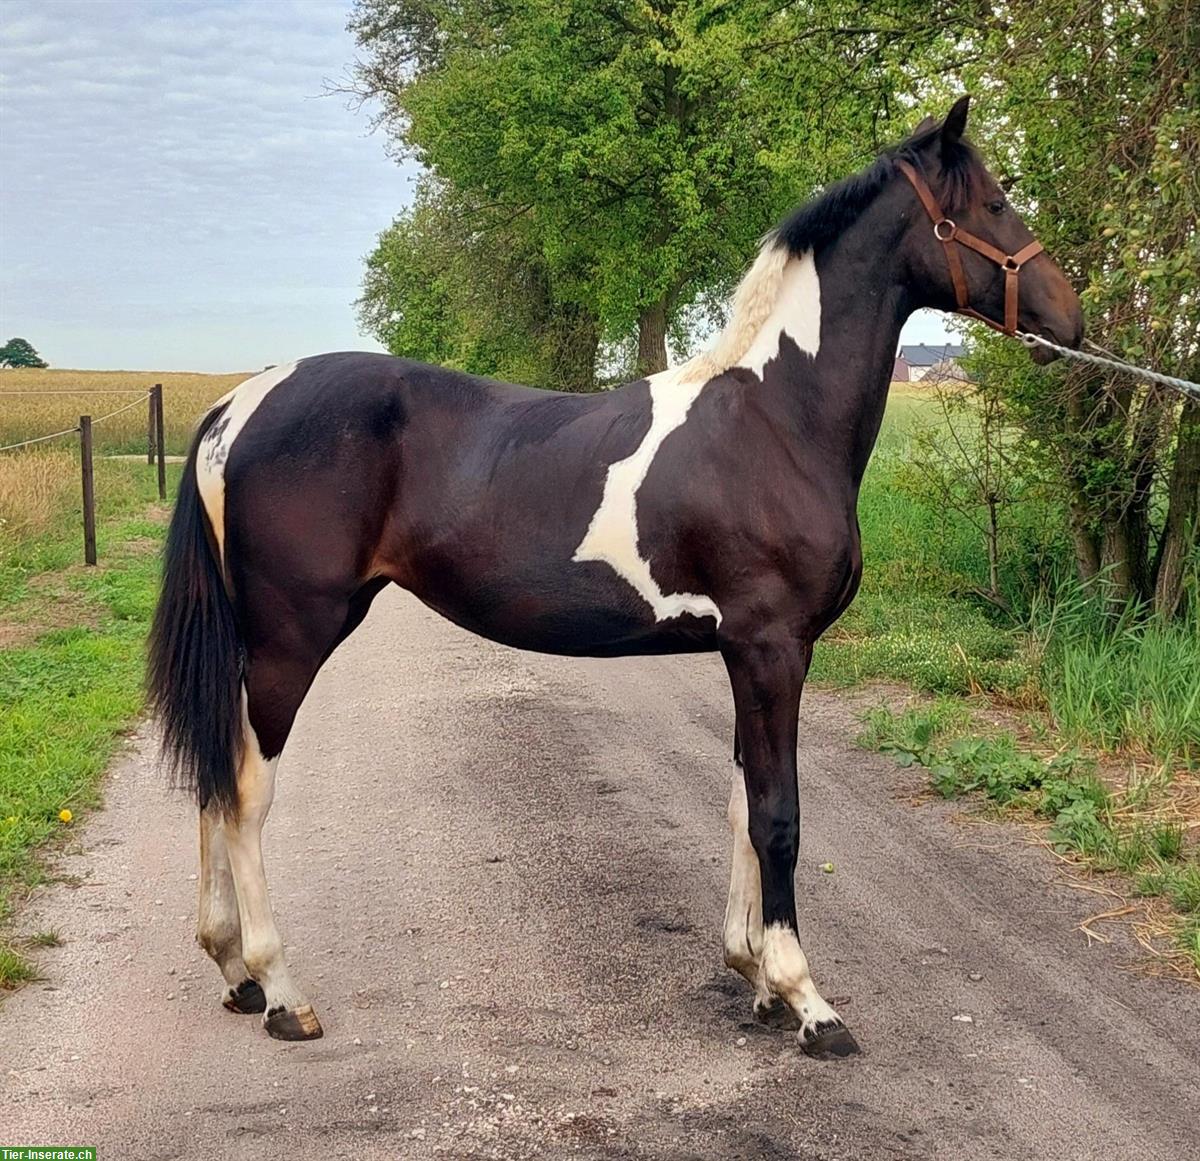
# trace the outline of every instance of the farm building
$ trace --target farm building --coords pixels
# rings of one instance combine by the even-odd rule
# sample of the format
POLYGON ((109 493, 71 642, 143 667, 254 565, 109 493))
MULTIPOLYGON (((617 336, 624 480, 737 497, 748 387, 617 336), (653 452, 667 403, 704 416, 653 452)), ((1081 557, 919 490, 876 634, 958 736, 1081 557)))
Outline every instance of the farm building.
POLYGON ((967 374, 960 363, 966 350, 964 346, 956 344, 930 345, 902 345, 895 362, 892 377, 892 381, 918 381, 926 377, 967 379, 967 374))

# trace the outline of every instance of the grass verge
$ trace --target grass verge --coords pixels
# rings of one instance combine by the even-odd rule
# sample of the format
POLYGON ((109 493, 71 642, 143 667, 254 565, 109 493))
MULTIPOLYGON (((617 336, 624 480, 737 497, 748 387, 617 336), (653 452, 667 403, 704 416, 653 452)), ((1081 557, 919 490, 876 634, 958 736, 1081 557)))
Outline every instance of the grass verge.
MULTIPOLYGON (((946 799, 976 795, 1002 814, 1041 822, 1054 849, 1093 870, 1118 873, 1129 879, 1133 894, 1166 902, 1170 909, 1162 928, 1170 935, 1175 949, 1164 958, 1200 980, 1200 847, 1187 840, 1186 812, 1174 808, 1179 799, 1165 792, 1163 773, 1135 778, 1122 787, 1100 776, 1095 760, 1070 748, 1040 756, 1021 746, 1011 731, 976 736, 972 712, 960 702, 946 699, 896 712, 884 706, 865 712, 859 744, 891 754, 899 766, 924 769, 931 788, 946 799)), ((1154 941, 1142 938, 1144 947, 1161 954, 1154 941)), ((1176 782, 1177 795, 1185 789, 1176 782)))
POLYGON ((10 987, 31 977, 34 970, 19 949, 10 925, 14 905, 47 876, 38 849, 63 838, 98 800, 100 777, 141 708, 144 643, 155 601, 166 513, 155 501, 156 485, 146 466, 122 463, 105 467, 111 486, 103 490, 98 532, 100 566, 92 569, 73 563, 79 549, 69 513, 61 513, 48 534, 8 541, 0 561, 0 627, 9 646, 0 650, 0 900, 0 987, 10 987))

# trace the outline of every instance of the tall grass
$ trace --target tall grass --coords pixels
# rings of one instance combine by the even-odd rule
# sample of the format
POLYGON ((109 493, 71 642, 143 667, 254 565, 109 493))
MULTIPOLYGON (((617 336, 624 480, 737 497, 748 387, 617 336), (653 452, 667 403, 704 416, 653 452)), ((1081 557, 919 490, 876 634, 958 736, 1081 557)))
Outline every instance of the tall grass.
POLYGON ((1084 593, 1076 583, 1060 583, 1053 601, 1036 603, 1029 626, 1041 656, 1041 684, 1051 713, 1062 734, 1070 740, 1087 741, 1109 750, 1134 749, 1150 752, 1165 761, 1200 760, 1200 612, 1193 601, 1190 613, 1181 620, 1167 623, 1156 617, 1145 617, 1132 605, 1117 620, 1104 616, 1097 596, 1084 593))
POLYGON ((65 449, 48 449, 43 446, 17 452, 0 453, 0 562, 5 556, 5 546, 43 531, 65 509, 69 509, 74 493, 79 490, 77 458, 65 449))
POLYGON ((1194 585, 1190 616, 1169 625, 1131 609, 1114 623, 1099 593, 1086 593, 1070 579, 1071 553, 1054 500, 1033 489, 1016 489, 1020 500, 1007 510, 1002 575, 1011 608, 1006 613, 978 595, 988 578, 984 537, 964 515, 937 501, 914 480, 910 453, 914 431, 940 414, 933 400, 910 395, 892 399, 860 496, 859 513, 864 559, 863 583, 857 601, 816 648, 813 678, 847 685, 868 679, 901 680, 925 691, 946 694, 983 694, 1023 706, 1048 710, 1056 733, 1072 743, 1108 750, 1142 751, 1168 764, 1200 760, 1200 585, 1194 585))

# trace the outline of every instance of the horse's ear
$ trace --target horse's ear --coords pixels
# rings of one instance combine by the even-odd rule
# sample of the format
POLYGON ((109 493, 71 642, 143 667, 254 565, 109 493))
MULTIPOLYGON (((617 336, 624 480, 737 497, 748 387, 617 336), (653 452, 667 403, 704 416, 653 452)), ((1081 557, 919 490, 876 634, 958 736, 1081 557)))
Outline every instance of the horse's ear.
POLYGON ((942 125, 941 132, 941 140, 943 148, 952 148, 960 142, 966 128, 970 101, 970 95, 964 95, 957 100, 948 113, 942 125))
POLYGON ((936 120, 933 116, 929 115, 921 120, 911 133, 911 137, 915 138, 927 133, 935 128, 937 124, 936 120))

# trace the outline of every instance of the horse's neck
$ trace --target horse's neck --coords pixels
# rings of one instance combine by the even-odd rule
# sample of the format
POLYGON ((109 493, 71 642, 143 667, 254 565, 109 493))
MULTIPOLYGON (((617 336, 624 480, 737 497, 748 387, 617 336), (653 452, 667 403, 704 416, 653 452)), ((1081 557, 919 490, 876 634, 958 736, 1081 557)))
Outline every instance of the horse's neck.
POLYGON ((774 406, 794 423, 798 437, 818 449, 830 464, 846 468, 852 488, 856 491, 875 443, 884 411, 900 330, 911 310, 908 293, 897 269, 899 260, 884 251, 878 239, 865 234, 847 245, 835 244, 815 257, 791 258, 785 273, 779 305, 741 363, 764 377, 762 389, 771 394, 774 406))

